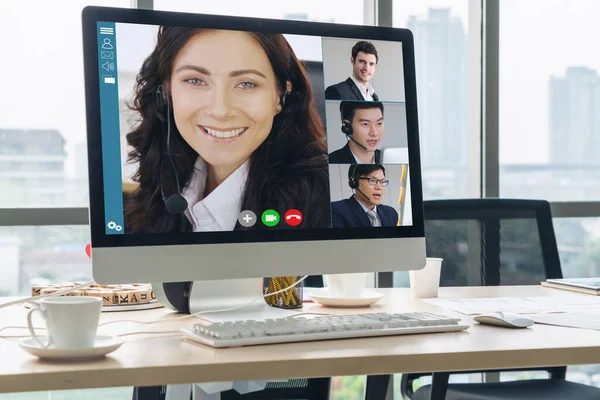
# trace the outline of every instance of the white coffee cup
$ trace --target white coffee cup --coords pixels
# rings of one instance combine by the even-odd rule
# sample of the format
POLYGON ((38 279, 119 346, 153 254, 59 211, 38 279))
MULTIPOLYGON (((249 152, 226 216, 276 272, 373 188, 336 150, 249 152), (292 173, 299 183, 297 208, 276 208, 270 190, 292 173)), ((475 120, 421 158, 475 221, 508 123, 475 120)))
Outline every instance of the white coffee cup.
POLYGON ((102 307, 102 299, 98 297, 72 296, 65 297, 53 297, 43 298, 38 301, 40 307, 35 307, 30 310, 27 316, 28 327, 32 337, 40 346, 46 348, 50 347, 62 349, 90 348, 94 346, 102 307), (48 339, 44 344, 33 330, 32 316, 37 313, 41 314, 45 322, 48 339))
POLYGON ((438 292, 440 281, 441 266, 443 259, 439 258, 427 258, 425 267, 420 270, 409 270, 410 286, 413 297, 420 298, 434 298, 438 296, 438 292))
POLYGON ((324 276, 328 290, 331 296, 352 299, 361 298, 365 291, 368 273, 350 273, 346 274, 336 274, 324 275, 324 276))

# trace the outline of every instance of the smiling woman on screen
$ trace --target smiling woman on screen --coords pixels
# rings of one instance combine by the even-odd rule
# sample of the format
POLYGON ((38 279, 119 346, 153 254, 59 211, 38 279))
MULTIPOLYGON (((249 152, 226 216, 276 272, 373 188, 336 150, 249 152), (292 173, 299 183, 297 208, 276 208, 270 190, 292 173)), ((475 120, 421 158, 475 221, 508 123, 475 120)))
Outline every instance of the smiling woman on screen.
MULTIPOLYGON (((140 185, 126 205, 125 223, 127 232, 220 231, 267 228, 259 222, 245 229, 237 220, 241 210, 251 210, 260 218, 260 213, 271 208, 281 213, 289 209, 299 209, 304 215, 302 228, 330 227, 328 202, 329 198, 325 134, 322 122, 316 109, 311 86, 304 69, 287 41, 281 34, 160 27, 156 48, 145 61, 137 78, 133 108, 140 113, 141 123, 126 137, 133 149, 129 154, 129 161, 140 163, 134 178, 140 185)), ((285 224, 280 224, 275 228, 290 228, 285 224)))

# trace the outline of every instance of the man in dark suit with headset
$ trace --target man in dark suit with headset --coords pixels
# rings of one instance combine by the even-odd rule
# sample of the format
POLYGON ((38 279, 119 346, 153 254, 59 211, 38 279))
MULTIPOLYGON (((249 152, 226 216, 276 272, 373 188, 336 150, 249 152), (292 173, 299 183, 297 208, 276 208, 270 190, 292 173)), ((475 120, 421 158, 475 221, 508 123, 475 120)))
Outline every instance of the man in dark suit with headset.
POLYGON ((350 188, 354 190, 354 195, 347 199, 331 203, 332 217, 332 227, 336 228, 359 227, 368 227, 397 226, 398 220, 398 212, 392 207, 381 204, 386 187, 389 182, 385 177, 385 168, 380 164, 352 164, 348 171, 348 183, 350 188))
POLYGON ((351 51, 351 61, 353 72, 351 76, 344 81, 326 88, 325 97, 328 100, 343 100, 378 101, 379 99, 373 87, 370 82, 374 75, 378 62, 378 56, 376 48, 372 43, 365 41, 359 41, 353 47, 351 51))
POLYGON ((340 112, 342 121, 341 132, 346 135, 348 141, 344 147, 329 154, 329 162, 337 164, 351 164, 356 163, 377 164, 381 163, 381 151, 377 148, 383 139, 384 133, 384 108, 382 102, 354 102, 344 101, 340 103, 340 112))

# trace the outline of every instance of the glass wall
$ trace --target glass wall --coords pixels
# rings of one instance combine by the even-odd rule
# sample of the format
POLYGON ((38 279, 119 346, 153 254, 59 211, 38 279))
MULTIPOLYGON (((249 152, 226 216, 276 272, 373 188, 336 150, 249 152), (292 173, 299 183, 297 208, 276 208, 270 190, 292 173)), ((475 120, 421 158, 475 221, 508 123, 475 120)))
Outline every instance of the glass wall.
POLYGON ((393 27, 408 28, 414 33, 415 43, 417 88, 424 199, 435 199, 469 197, 468 150, 468 58, 469 4, 468 0, 394 0, 393 5, 393 27))
POLYGON ((600 53, 596 50, 600 29, 595 17, 600 13, 600 2, 589 0, 568 1, 564 0, 501 0, 500 5, 500 155, 500 192, 502 197, 534 198, 552 201, 600 200, 600 53))
POLYGON ((374 16, 375 4, 373 0, 330 0, 326 1, 318 0, 291 1, 269 0, 256 0, 252 1, 242 0, 231 0, 225 1, 203 0, 192 1, 184 0, 154 0, 154 9, 159 10, 186 12, 253 17, 297 20, 364 25, 372 25, 374 16))
POLYGON ((98 5, 118 7, 130 7, 131 0, 73 0, 59 6, 53 1, 37 0, 0 2, 0 34, 3 54, 10 55, 10 60, 3 56, 0 68, 4 96, 0 96, 0 208, 88 206, 86 130, 81 25, 81 10, 88 5, 98 5))

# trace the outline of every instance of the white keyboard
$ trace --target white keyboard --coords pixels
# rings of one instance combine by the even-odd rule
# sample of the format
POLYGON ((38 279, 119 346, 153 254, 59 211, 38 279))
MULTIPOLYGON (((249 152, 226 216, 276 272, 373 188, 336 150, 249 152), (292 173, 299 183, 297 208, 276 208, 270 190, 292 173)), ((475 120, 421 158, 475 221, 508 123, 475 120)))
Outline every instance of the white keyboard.
POLYGON ((181 329, 184 337, 216 348, 321 340, 398 335, 443 332, 453 332, 468 329, 469 325, 462 324, 460 319, 427 312, 417 313, 377 313, 342 315, 322 315, 311 317, 302 316, 261 320, 251 320, 213 323, 208 325, 202 324, 195 324, 193 329, 181 329))

